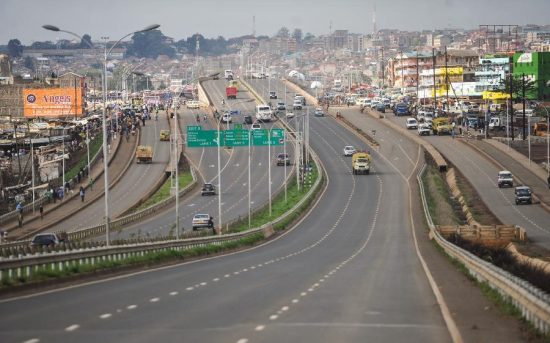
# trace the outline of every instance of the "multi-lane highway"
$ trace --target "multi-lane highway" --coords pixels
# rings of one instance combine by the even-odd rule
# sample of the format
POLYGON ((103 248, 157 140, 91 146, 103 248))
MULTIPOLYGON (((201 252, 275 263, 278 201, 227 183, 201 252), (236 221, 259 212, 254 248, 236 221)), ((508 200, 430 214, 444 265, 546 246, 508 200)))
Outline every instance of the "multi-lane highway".
POLYGON ((404 150, 414 164, 404 158, 391 162, 391 157, 374 153, 374 174, 355 176, 350 173, 350 159, 342 156, 342 147, 349 144, 364 148, 364 143, 337 124, 332 118, 312 118, 310 122, 311 145, 318 153, 328 177, 327 186, 315 209, 291 231, 266 245, 231 255, 179 265, 81 286, 4 302, 0 304, 1 317, 0 328, 4 342, 21 342, 34 339, 41 342, 114 340, 118 342, 181 341, 226 342, 271 342, 290 341, 343 342, 368 341, 449 342, 450 338, 446 325, 418 258, 413 242, 405 177, 410 174, 418 156, 416 151, 404 150))
MULTIPOLYGON (((550 214, 538 204, 528 205, 515 205, 514 188, 497 188, 497 176, 500 169, 475 149, 448 136, 422 136, 438 150, 465 176, 477 191, 483 201, 502 223, 512 225, 518 225, 525 228, 530 240, 550 250, 550 228, 548 224, 550 220, 550 214)), ((387 119, 405 127, 405 118, 399 118, 390 113, 386 115, 387 119)), ((412 134, 417 134, 415 130, 411 130, 412 134)))
MULTIPOLYGON (((220 159, 222 183, 222 219, 224 223, 248 215, 248 147, 221 150, 220 159)), ((268 203, 268 168, 271 167, 272 190, 273 194, 284 186, 285 174, 284 168, 275 166, 275 158, 280 149, 273 147, 271 152, 272 160, 268 161, 268 147, 251 147, 251 179, 250 183, 251 195, 250 201, 252 209, 268 203)), ((239 110, 242 115, 233 117, 233 123, 229 127, 237 123, 242 123, 245 113, 254 113, 256 102, 247 92, 240 90, 237 100, 227 100, 225 106, 221 105, 221 99, 225 99, 225 90, 226 82, 222 80, 211 80, 203 83, 205 88, 220 113, 224 110, 239 110)), ((128 227, 119 232, 113 233, 113 238, 122 238, 142 236, 163 236, 170 233, 174 234, 175 212, 173 207, 165 210, 159 215, 128 227)), ((192 217, 199 212, 213 215, 215 224, 219 225, 218 210, 218 196, 200 196, 200 188, 180 201, 180 221, 184 231, 192 229, 192 217)), ((213 183, 217 188, 218 182, 217 148, 184 148, 186 155, 199 174, 199 186, 204 182, 213 183)), ((178 117, 181 130, 185 134, 187 125, 200 125, 205 129, 217 129, 217 122, 210 116, 204 121, 205 110, 180 108, 178 117), (200 121, 196 123, 197 114, 200 121)), ((287 177, 292 173, 292 166, 287 169, 287 177)), ((272 124, 268 124, 264 127, 269 128, 272 124)), ((223 129, 228 127, 222 123, 223 129)))
MULTIPOLYGON (((146 125, 141 127, 140 138, 139 144, 153 147, 153 164, 136 164, 133 156, 117 156, 114 158, 131 159, 130 165, 120 180, 110 190, 109 197, 110 207, 110 215, 113 219, 120 215, 138 202, 144 194, 150 191, 162 176, 170 159, 170 150, 169 143, 159 141, 159 134, 160 130, 169 128, 166 115, 159 115, 159 121, 151 120, 146 121, 146 125)), ((68 232, 96 225, 102 223, 104 215, 104 198, 103 196, 95 200, 93 204, 65 219, 56 226, 56 230, 64 230, 68 232)), ((102 187, 99 183, 95 187, 102 187)), ((120 144, 128 144, 125 141, 120 144)), ((121 136, 117 139, 124 139, 121 136)))

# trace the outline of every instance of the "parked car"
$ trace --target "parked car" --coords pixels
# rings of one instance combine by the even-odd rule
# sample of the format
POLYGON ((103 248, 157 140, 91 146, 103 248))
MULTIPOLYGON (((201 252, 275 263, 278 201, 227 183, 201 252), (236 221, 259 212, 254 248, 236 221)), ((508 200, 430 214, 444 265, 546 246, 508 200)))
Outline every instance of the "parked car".
POLYGON ((406 124, 406 128, 409 129, 417 129, 418 127, 418 121, 414 118, 407 118, 406 124))
POLYGON ((358 151, 352 146, 345 146, 343 150, 344 157, 345 156, 351 156, 358 151))
POLYGON ((316 108, 314 112, 314 116, 319 117, 324 117, 325 115, 324 110, 323 112, 322 108, 316 108))
POLYGON ((198 229, 205 228, 213 228, 213 217, 208 214, 195 214, 192 220, 192 228, 194 232, 198 229))
POLYGON ((277 166, 282 165, 284 166, 286 163, 286 165, 290 165, 290 159, 288 154, 283 153, 279 153, 277 156, 277 166))
POLYGON ((32 247, 53 246, 65 241, 65 239, 59 236, 55 233, 39 233, 41 234, 37 234, 32 238, 31 243, 32 247))
POLYGON ((201 193, 202 196, 212 195, 216 195, 216 193, 214 185, 210 183, 205 183, 202 188, 201 193))
POLYGON ((302 102, 299 100, 294 100, 293 107, 294 110, 301 110, 302 108, 302 102))
POLYGON ((516 205, 524 203, 528 204, 532 204, 532 193, 530 187, 524 186, 517 186, 519 187, 515 187, 515 201, 516 205))
POLYGON ((272 99, 277 99, 277 96, 275 91, 270 91, 269 94, 269 98, 272 99))
POLYGON ((499 188, 505 187, 506 186, 513 187, 513 177, 511 172, 506 170, 502 171, 499 171, 498 176, 497 184, 499 188))

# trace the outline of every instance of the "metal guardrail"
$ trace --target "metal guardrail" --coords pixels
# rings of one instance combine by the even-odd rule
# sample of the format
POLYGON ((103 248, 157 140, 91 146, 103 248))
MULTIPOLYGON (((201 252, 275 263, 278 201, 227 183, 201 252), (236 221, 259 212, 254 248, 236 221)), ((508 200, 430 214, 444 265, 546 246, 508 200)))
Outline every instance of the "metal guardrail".
MULTIPOLYGON (((266 237, 270 235, 273 227, 298 211, 303 204, 310 198, 320 186, 323 177, 318 156, 311 150, 312 157, 319 172, 319 176, 304 197, 283 215, 276 219, 257 228, 253 228, 242 232, 223 235, 148 243, 103 247, 97 247, 72 251, 66 251, 46 253, 39 253, 25 256, 0 259, 0 281, 17 279, 22 277, 29 278, 35 273, 42 271, 61 271, 79 265, 93 265, 105 261, 120 261, 137 256, 142 256, 148 253, 170 250, 176 250, 180 251, 198 247, 205 247, 209 245, 219 245, 229 242, 234 242, 261 233, 266 237)), ((87 228, 95 234, 101 233, 100 228, 87 228)))
POLYGON ((470 274, 480 282, 484 282, 499 293, 504 298, 516 307, 521 313, 522 317, 531 323, 536 328, 545 334, 550 333, 550 295, 529 283, 492 264, 481 259, 469 252, 447 241, 443 237, 436 229, 428 209, 424 187, 422 180, 422 176, 425 171, 426 165, 425 163, 417 175, 424 212, 432 236, 440 247, 450 256, 463 264, 468 270, 470 274))
MULTIPOLYGON (((135 213, 127 215, 115 220, 111 221, 110 228, 113 231, 123 226, 136 221, 152 214, 171 204, 175 200, 175 196, 172 196, 156 204, 135 213)), ((94 226, 67 233, 67 237, 69 241, 81 240, 97 236, 101 234, 105 233, 105 224, 101 224, 94 226)), ((13 248, 29 246, 30 240, 25 240, 23 241, 19 241, 3 244, 0 247, 1 248, 13 248)), ((191 167, 191 173, 194 181, 192 182, 179 192, 179 196, 181 197, 190 191, 197 181, 196 175, 193 169, 191 167)))

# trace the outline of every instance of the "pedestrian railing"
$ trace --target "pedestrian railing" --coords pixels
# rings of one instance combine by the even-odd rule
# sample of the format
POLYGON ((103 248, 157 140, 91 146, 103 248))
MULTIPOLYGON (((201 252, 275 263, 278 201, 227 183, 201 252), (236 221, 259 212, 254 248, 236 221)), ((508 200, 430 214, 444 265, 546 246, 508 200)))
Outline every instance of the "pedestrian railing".
POLYGON ((464 265, 470 274, 480 282, 485 283, 500 294, 507 301, 508 301, 520 311, 523 318, 530 322, 533 326, 545 334, 550 333, 550 295, 539 289, 528 282, 509 273, 494 265, 479 258, 473 254, 451 243, 444 238, 436 228, 429 212, 423 183, 422 176, 425 171, 426 165, 424 165, 417 175, 424 212, 430 229, 430 234, 441 248, 450 256, 464 265))

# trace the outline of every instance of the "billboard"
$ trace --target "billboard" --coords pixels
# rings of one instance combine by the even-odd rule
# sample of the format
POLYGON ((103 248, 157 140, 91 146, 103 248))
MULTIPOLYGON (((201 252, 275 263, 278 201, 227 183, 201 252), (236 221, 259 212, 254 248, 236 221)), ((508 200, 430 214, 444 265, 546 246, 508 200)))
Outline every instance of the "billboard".
POLYGON ((82 88, 38 88, 36 89, 23 89, 24 117, 63 117, 74 116, 81 117, 83 112, 83 105, 82 88))

